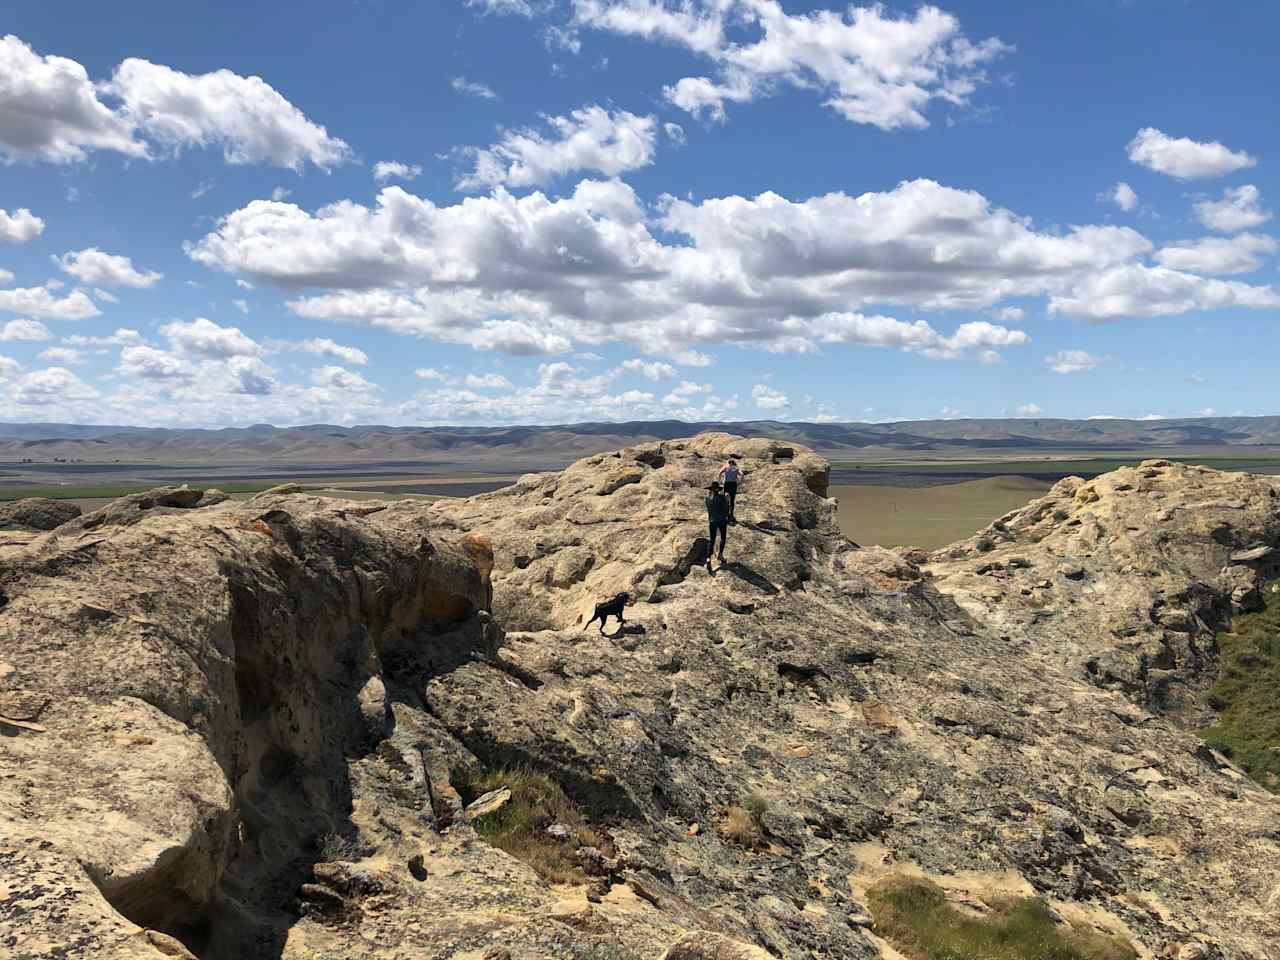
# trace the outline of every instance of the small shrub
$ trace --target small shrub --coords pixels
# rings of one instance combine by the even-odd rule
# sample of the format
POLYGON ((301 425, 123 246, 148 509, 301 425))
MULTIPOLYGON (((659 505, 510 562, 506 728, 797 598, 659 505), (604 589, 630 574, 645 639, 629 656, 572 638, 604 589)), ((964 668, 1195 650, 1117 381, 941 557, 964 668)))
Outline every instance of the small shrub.
POLYGON ((757 819, 746 809, 740 806, 734 805, 727 808, 721 830, 726 839, 748 849, 754 850, 763 848, 765 843, 761 827, 757 819))
POLYGON ((1070 516, 1069 511, 1061 508, 1054 510, 1052 515, 1054 520, 1060 522, 1066 520, 1070 516))
POLYGON ((769 807, 768 801, 760 792, 753 792, 747 799, 744 806, 758 826, 762 825, 763 817, 767 814, 769 807))
POLYGON ((506 787, 512 791, 512 797, 503 807, 471 822, 477 834, 491 844, 532 866, 542 877, 554 883, 583 882, 586 878, 576 854, 580 847, 595 847, 607 858, 615 853, 609 840, 590 826, 577 806, 550 777, 526 769, 495 770, 475 777, 456 770, 451 781, 464 802, 468 804, 485 793, 506 787), (557 823, 569 826, 568 838, 558 839, 547 834, 546 827, 557 823))
POLYGON ((980 552, 984 553, 992 551, 996 545, 990 537, 983 536, 978 538, 975 544, 975 548, 980 552))
POLYGON ((1100 934, 1079 925, 1057 925, 1045 901, 1033 898, 1003 898, 990 901, 991 914, 977 917, 959 912, 948 903, 941 888, 927 879, 892 875, 868 889, 868 901, 877 933, 914 960, 1135 960, 1138 952, 1124 939, 1100 934))

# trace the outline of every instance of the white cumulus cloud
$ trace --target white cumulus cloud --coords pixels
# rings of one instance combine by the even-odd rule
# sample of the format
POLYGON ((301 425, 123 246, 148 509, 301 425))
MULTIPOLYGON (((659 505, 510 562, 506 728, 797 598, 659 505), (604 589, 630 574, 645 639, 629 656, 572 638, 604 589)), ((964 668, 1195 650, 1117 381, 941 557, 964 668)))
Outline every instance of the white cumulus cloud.
MULTIPOLYGON (((45 222, 26 208, 17 208, 12 213, 0 208, 0 241, 15 243, 25 243, 39 236, 44 230, 45 222)), ((0 79, 1 85, 4 79, 0 79)))
POLYGON ((568 116, 543 116, 550 133, 531 128, 505 131, 499 141, 487 148, 463 151, 473 162, 473 169, 458 179, 458 188, 467 190, 505 185, 515 187, 542 185, 568 174, 587 171, 613 176, 652 164, 655 153, 657 123, 653 116, 638 116, 625 111, 610 112, 597 105, 590 105, 574 111, 568 116))
POLYGON ((212 358, 224 359, 237 356, 254 357, 262 354, 262 347, 236 327, 222 327, 205 318, 198 318, 189 322, 176 321, 162 326, 160 331, 170 342, 174 349, 186 354, 212 358))
POLYGON ((85 283, 93 286, 143 288, 151 287, 163 278, 163 274, 156 272, 143 272, 135 269, 130 257, 108 254, 94 247, 83 249, 51 258, 66 273, 85 283))
POLYGON ((1168 244, 1155 253, 1155 259, 1162 266, 1177 270, 1205 274, 1235 274, 1252 272, 1260 268, 1265 257, 1275 253, 1280 246, 1274 237, 1258 234, 1243 233, 1230 237, 1207 237, 1168 244))
POLYGON ((1133 163, 1181 180, 1216 178, 1256 165, 1257 160, 1244 151, 1234 152, 1219 142, 1199 142, 1183 137, 1174 139, 1156 128, 1140 129, 1128 146, 1128 157, 1133 163))
POLYGON ((757 407, 763 410, 771 410, 784 409, 790 405, 789 399, 785 393, 764 384, 756 384, 752 387, 751 394, 757 407))
POLYGON ((1099 199, 1113 203, 1122 210, 1126 212, 1131 212, 1137 209, 1139 202, 1137 194, 1128 183, 1122 181, 1116 183, 1109 191, 1100 195, 1099 199))
POLYGON ((110 150, 134 157, 154 157, 154 148, 176 152, 184 148, 219 146, 229 164, 264 163, 298 170, 309 163, 324 170, 352 158, 349 146, 312 121, 260 77, 243 77, 225 69, 195 76, 141 59, 127 58, 116 67, 109 81, 94 84, 81 64, 64 57, 40 55, 16 36, 0 39, 0 150, 11 160, 41 160, 62 163, 84 160, 91 150, 110 150))
POLYGON ((379 183, 383 183, 393 179, 398 179, 409 181, 417 178, 422 174, 423 168, 417 164, 407 164, 397 161, 380 161, 374 164, 373 171, 374 180, 379 183))
POLYGON ((51 283, 41 287, 0 289, 0 310, 46 319, 63 320, 77 320, 98 316, 100 311, 87 294, 78 289, 61 298, 57 297, 58 284, 51 283))
POLYGON ((365 352, 355 347, 341 345, 330 339, 317 337, 304 341, 300 345, 304 351, 321 356, 326 356, 353 365, 366 365, 369 359, 365 352))
POLYGON ((1244 185, 1237 188, 1228 188, 1224 191, 1222 199, 1198 201, 1194 205, 1195 214, 1200 223, 1211 229, 1223 232, 1233 232, 1256 228, 1272 219, 1273 214, 1262 207, 1260 190, 1254 185, 1244 185))
POLYGON ((0 329, 0 342, 38 342, 52 339, 52 332, 42 323, 28 319, 16 319, 6 322, 0 329))
POLYGON ((933 100, 963 106, 986 79, 985 66, 1013 49, 995 37, 975 42, 966 37, 957 18, 929 4, 899 18, 879 4, 840 11, 819 10, 790 16, 776 0, 687 0, 678 4, 661 0, 572 0, 575 25, 682 46, 712 61, 718 75, 686 77, 663 89, 667 100, 695 115, 723 120, 727 103, 751 101, 783 85, 816 92, 827 106, 847 120, 887 129, 927 127, 925 112, 933 100), (729 37, 729 29, 753 31, 755 39, 742 41, 729 37))
POLYGON ((1190 311, 1232 308, 1268 309, 1280 307, 1280 294, 1268 286, 1256 286, 1237 281, 1215 280, 1165 267, 1150 267, 1140 264, 1130 264, 1101 270, 1080 280, 1069 293, 1051 297, 1049 308, 1051 312, 1091 321, 1105 321, 1134 316, 1151 317, 1183 314, 1190 311))
POLYGON ((1083 350, 1075 349, 1059 351, 1045 358, 1046 362, 1055 373, 1066 374, 1091 371, 1102 362, 1101 358, 1096 357, 1083 350))

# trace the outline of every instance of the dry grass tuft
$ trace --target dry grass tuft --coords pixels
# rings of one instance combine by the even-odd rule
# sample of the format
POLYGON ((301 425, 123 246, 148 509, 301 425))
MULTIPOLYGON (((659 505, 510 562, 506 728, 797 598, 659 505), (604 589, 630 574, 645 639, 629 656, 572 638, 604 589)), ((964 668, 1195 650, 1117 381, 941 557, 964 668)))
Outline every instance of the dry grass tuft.
POLYGON ((913 960, 1136 960, 1137 952, 1122 938, 1100 934, 1076 924, 1058 924, 1044 901, 1033 898, 1006 898, 990 902, 992 910, 988 916, 975 917, 959 912, 947 902, 943 890, 927 879, 894 875, 880 881, 868 891, 868 902, 875 924, 875 931, 913 960))
POLYGON ((501 808, 471 822, 477 834, 491 844, 530 865, 545 879, 554 883, 583 882, 587 879, 576 851, 583 847, 594 847, 605 857, 612 857, 615 852, 609 839, 591 827, 580 810, 557 783, 545 775, 525 769, 490 771, 476 777, 457 770, 451 780, 465 804, 490 791, 506 787, 512 791, 511 800, 501 808), (570 830, 568 838, 557 838, 547 834, 546 829, 553 824, 562 824, 570 830))

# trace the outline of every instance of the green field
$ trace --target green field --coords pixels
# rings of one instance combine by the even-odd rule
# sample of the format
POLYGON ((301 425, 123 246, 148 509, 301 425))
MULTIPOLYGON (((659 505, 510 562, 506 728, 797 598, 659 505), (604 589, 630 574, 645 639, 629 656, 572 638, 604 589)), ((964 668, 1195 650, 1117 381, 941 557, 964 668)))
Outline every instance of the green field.
POLYGON ((1000 476, 940 486, 907 487, 871 485, 834 485, 828 493, 839 500, 837 516, 842 533, 859 544, 888 546, 911 545, 933 550, 969 536, 993 520, 1043 494, 1050 488, 1050 483, 1018 476, 1000 476))

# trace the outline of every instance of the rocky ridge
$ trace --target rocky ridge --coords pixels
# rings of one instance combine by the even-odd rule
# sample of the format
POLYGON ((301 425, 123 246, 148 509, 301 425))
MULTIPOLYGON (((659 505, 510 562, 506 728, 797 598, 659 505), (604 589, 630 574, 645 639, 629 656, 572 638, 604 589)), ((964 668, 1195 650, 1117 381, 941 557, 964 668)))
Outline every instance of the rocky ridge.
POLYGON ((1087 482, 1072 477, 1057 483, 1046 496, 1004 516, 972 538, 919 558, 939 589, 1010 643, 1013 650, 1096 684, 1123 691, 1142 706, 1181 717, 1187 725, 1202 727, 1209 721, 1200 694, 1216 673, 1215 635, 1236 613, 1257 611, 1262 605, 1262 585, 1280 577, 1280 479, 1149 459, 1136 467, 1120 469, 1087 482))
POLYGON ((865 914, 865 887, 886 871, 924 872, 973 909, 994 892, 1038 893, 1062 916, 1128 937, 1145 957, 1280 958, 1280 800, 1248 781, 1178 722, 1197 710, 1190 652, 1155 666, 1123 641, 1169 647, 1168 625, 1117 635, 1126 614, 1185 607, 1205 625, 1193 635, 1206 663, 1208 629, 1268 576, 1277 512, 1267 481, 1148 464, 1127 478, 1064 486, 978 538, 933 558, 853 545, 837 533, 824 460, 793 444, 712 434, 627 448, 463 502, 359 504, 275 491, 238 504, 190 490, 132 497, 62 526, 5 556, 0 581, 0 944, 16 957, 564 958, 608 944, 655 958, 889 957, 865 914), (612 849, 580 852, 588 883, 555 885, 475 835, 455 787, 460 772, 514 766, 549 774, 581 807, 612 849), (747 473, 725 566, 707 572, 703 488, 729 453, 747 473), (1053 558, 1055 591, 1094 589, 1041 616, 1021 583, 1053 558), (754 794, 763 800, 760 843, 744 846, 721 828, 727 811, 754 794), (594 602, 622 590, 635 597, 625 630, 581 630, 594 602), (1168 519, 1125 505, 1163 491, 1168 519), (1121 568, 1140 561, 1162 573, 1140 578, 1121 568), (1160 530, 1162 554, 1149 553, 1146 529, 1160 530), (1097 527, 1094 550, 1075 546, 1097 527))

